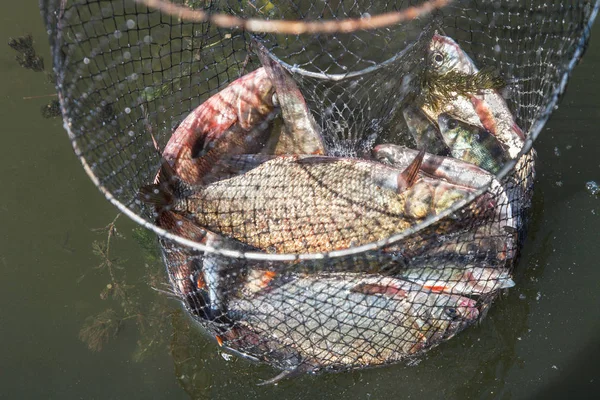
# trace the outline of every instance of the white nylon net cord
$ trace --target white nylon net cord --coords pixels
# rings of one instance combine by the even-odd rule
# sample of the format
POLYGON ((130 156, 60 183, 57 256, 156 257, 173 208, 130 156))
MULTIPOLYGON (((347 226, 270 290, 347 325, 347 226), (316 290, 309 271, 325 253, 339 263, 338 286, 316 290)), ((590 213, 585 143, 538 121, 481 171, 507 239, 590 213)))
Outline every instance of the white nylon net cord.
MULTIPOLYGON (((50 37, 64 122, 76 153, 92 179, 110 201, 139 223, 157 232, 170 281, 191 315, 224 346, 287 371, 341 370, 390 363, 418 356, 481 319, 501 291, 514 285, 510 275, 525 233, 534 176, 534 153, 530 146, 556 104, 570 72, 583 53, 599 3, 592 1, 456 1, 418 18, 383 28, 345 33, 295 35, 248 33, 237 29, 217 28, 213 22, 188 22, 127 0, 46 0, 41 2, 50 37), (451 132, 477 139, 490 153, 476 166, 443 143, 451 132), (460 59, 455 69, 477 67, 483 72, 461 70, 452 80, 432 67, 438 58, 432 43, 445 43, 460 59), (186 129, 203 131, 173 157, 177 135, 186 129), (296 131, 321 135, 287 146, 282 138, 296 131), (409 168, 423 146, 426 151, 415 184, 409 168), (500 133, 521 131, 529 139, 516 138, 517 148, 501 141, 500 133), (158 183, 162 152, 170 167, 164 166, 158 183), (472 112, 478 126, 459 112, 472 112), (202 104, 204 113, 190 114, 202 104)), ((248 18, 314 21, 366 17, 425 5, 427 1, 184 1, 177 2, 187 7, 248 18)))

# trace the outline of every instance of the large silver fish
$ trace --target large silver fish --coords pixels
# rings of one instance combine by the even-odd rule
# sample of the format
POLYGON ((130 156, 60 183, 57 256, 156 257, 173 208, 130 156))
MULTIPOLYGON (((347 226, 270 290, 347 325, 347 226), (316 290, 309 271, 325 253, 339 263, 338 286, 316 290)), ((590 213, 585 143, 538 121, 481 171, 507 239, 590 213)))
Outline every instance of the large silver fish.
POLYGON ((247 349, 262 345, 270 350, 264 353, 271 359, 285 356, 288 370, 300 368, 306 371, 323 369, 373 366, 405 359, 450 338, 478 319, 479 311, 474 300, 465 297, 423 290, 421 286, 399 279, 358 274, 320 274, 305 276, 297 276, 251 298, 234 298, 228 304, 228 316, 232 321, 236 321, 237 333, 226 335, 225 345, 243 352, 247 349))

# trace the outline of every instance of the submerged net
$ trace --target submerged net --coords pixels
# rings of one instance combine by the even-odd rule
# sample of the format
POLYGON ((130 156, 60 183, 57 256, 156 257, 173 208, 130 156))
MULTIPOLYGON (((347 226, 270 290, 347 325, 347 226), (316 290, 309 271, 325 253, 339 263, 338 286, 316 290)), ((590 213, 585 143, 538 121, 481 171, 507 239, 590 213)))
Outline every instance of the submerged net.
POLYGON ((110 201, 139 223, 157 232, 171 286, 197 321, 225 347, 288 371, 342 370, 394 362, 418 356, 481 319, 501 290, 515 285, 510 276, 523 240, 532 193, 535 154, 531 146, 565 87, 567 77, 585 49, 598 3, 593 1, 395 1, 179 1, 184 7, 244 18, 311 21, 373 18, 384 13, 423 9, 434 2, 438 6, 404 22, 369 30, 304 34, 260 33, 222 27, 217 18, 194 23, 129 0, 46 0, 41 4, 50 36, 60 102, 66 129, 87 173, 110 201))

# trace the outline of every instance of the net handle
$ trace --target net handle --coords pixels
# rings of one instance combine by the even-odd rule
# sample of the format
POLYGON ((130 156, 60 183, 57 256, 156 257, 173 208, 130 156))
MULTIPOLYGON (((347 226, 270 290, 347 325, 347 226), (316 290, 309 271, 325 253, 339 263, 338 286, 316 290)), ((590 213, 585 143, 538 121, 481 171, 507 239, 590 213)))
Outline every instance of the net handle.
POLYGON ((256 33, 272 33, 296 35, 305 34, 349 33, 359 30, 367 30, 381 28, 400 23, 413 20, 449 5, 454 0, 429 0, 418 6, 412 6, 400 11, 391 12, 373 16, 367 15, 360 18, 351 18, 339 20, 304 21, 296 20, 280 20, 246 19, 227 14, 211 14, 201 10, 194 10, 184 6, 173 3, 167 0, 135 0, 135 2, 160 11, 165 14, 190 22, 210 22, 219 28, 238 29, 256 33))

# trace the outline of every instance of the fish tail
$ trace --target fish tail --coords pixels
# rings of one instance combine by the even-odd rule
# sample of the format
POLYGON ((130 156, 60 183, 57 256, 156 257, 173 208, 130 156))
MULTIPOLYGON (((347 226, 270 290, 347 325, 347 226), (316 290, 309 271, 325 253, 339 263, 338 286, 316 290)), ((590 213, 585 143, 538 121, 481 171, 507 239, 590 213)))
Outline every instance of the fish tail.
POLYGON ((165 209, 174 203, 174 197, 172 192, 167 188, 163 185, 159 184, 150 184, 152 185, 147 185, 140 188, 138 194, 138 198, 146 204, 153 205, 160 209, 165 209))
POLYGON ((182 191, 184 183, 179 179, 171 166, 167 161, 163 159, 159 173, 155 184, 147 185, 140 188, 138 194, 138 199, 147 204, 153 205, 160 210, 165 210, 170 208, 175 202, 177 193, 182 191))
POLYGON ((423 162, 425 151, 426 150, 422 149, 415 158, 410 164, 398 177, 398 187, 397 191, 399 193, 411 187, 417 180, 421 165, 423 162))

